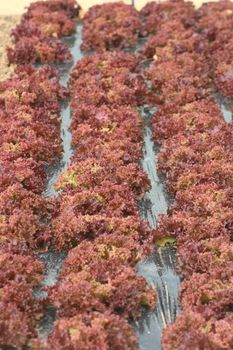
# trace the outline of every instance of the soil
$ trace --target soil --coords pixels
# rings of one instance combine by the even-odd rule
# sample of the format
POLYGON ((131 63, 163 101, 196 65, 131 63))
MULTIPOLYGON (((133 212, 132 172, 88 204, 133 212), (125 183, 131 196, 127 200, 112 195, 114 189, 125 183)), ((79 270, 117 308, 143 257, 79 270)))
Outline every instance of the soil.
POLYGON ((9 66, 8 63, 7 55, 6 51, 6 47, 11 45, 11 39, 10 35, 11 31, 16 25, 18 22, 20 18, 20 16, 0 16, 0 80, 4 80, 5 79, 11 74, 14 69, 14 66, 9 66))

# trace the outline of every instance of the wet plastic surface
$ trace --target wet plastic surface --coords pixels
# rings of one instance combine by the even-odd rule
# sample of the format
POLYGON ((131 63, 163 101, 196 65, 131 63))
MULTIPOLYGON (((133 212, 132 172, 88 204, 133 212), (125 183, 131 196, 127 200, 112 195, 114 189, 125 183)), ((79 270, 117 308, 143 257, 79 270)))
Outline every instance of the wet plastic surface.
POLYGON ((175 248, 170 245, 161 248, 146 260, 138 264, 138 274, 142 276, 147 280, 148 284, 157 290, 158 296, 157 304, 155 310, 151 312, 144 312, 142 319, 136 324, 136 330, 139 337, 139 346, 141 350, 155 350, 162 349, 161 344, 161 333, 163 328, 170 323, 174 321, 180 310, 178 302, 180 281, 179 276, 175 273, 176 260, 175 256, 176 252, 175 248))
POLYGON ((215 98, 220 107, 223 114, 224 120, 228 123, 232 123, 233 121, 233 99, 225 98, 220 95, 221 94, 216 94, 215 98))
MULTIPOLYGON (((60 193, 53 188, 60 174, 64 172, 67 168, 70 162, 73 152, 71 145, 72 135, 70 130, 71 118, 71 114, 70 107, 68 99, 66 102, 62 104, 61 117, 61 135, 63 150, 62 158, 54 165, 48 168, 48 181, 45 192, 44 191, 44 196, 48 197, 52 196, 56 196, 60 193)), ((66 87, 69 79, 69 74, 71 70, 75 63, 83 57, 83 54, 80 48, 82 39, 81 35, 82 29, 82 25, 78 23, 75 35, 65 38, 64 41, 70 46, 70 50, 73 57, 73 61, 66 64, 56 66, 60 73, 60 83, 66 87)))
MULTIPOLYGON (((154 311, 144 311, 142 319, 135 325, 136 332, 139 338, 139 346, 140 350, 158 350, 162 349, 161 344, 161 332, 164 327, 175 320, 176 316, 179 312, 179 305, 178 301, 180 281, 179 277, 176 272, 176 250, 174 246, 170 244, 159 248, 150 256, 145 260, 140 262, 137 267, 137 272, 146 279, 149 285, 156 289, 158 296, 157 304, 154 311)), ((157 171, 157 156, 159 149, 155 145, 152 139, 152 130, 150 120, 156 109, 149 109, 147 105, 140 108, 140 113, 143 119, 144 125, 144 141, 142 165, 150 180, 151 184, 151 190, 145 196, 143 201, 140 206, 141 210, 142 219, 148 222, 151 228, 156 227, 159 214, 165 214, 169 205, 169 198, 165 191, 163 180, 159 175, 157 171)))
MULTIPOLYGON (((49 287, 55 285, 58 280, 58 275, 60 270, 62 266, 62 263, 66 255, 63 253, 59 254, 55 252, 50 251, 39 255, 40 260, 45 264, 46 272, 44 276, 44 279, 38 290, 35 290, 35 296, 40 299, 47 296, 47 292, 42 290, 45 287, 49 287)), ((52 307, 47 307, 46 314, 38 326, 38 333, 41 339, 46 339, 46 338, 52 329, 55 320, 56 314, 56 310, 52 307)))
POLYGON ((152 139, 152 131, 150 121, 151 116, 157 109, 151 109, 147 106, 140 107, 140 113, 143 119, 144 125, 144 139, 143 158, 141 162, 142 166, 144 170, 147 174, 150 180, 151 185, 151 189, 145 196, 142 205, 141 211, 143 220, 149 222, 150 227, 153 228, 156 226, 156 221, 160 213, 166 213, 168 206, 168 197, 165 192, 163 183, 156 170, 157 164, 157 154, 159 150, 155 145, 152 139))

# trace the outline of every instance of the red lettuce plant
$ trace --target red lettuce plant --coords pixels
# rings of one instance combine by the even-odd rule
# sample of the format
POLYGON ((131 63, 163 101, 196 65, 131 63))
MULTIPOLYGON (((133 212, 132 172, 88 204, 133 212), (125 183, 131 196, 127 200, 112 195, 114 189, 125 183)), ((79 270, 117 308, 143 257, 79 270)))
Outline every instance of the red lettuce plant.
POLYGON ((36 336, 35 328, 38 321, 43 315, 42 309, 39 301, 34 299, 33 292, 33 287, 37 286, 42 281, 43 264, 34 257, 26 247, 16 245, 16 243, 6 244, 5 245, 1 239, 0 252, 0 310, 1 314, 0 323, 0 342, 2 347, 13 347, 21 349, 27 344, 29 339, 36 336))
POLYGON ((164 332, 162 341, 165 349, 172 350, 175 348, 179 350, 184 350, 188 348, 191 350, 194 350, 198 348, 203 348, 207 350, 215 350, 220 349, 227 350, 231 348, 233 344, 233 340, 231 330, 233 323, 232 315, 230 313, 226 318, 218 320, 214 319, 208 321, 199 313, 195 313, 189 310, 182 313, 177 319, 175 323, 167 327, 164 332))
POLYGON ((8 58, 10 63, 14 63, 18 65, 22 65, 28 63, 50 63, 63 62, 72 59, 68 46, 57 38, 61 36, 68 36, 74 32, 76 24, 73 17, 79 15, 80 7, 74 0, 62 1, 49 0, 44 2, 38 1, 30 5, 26 13, 22 16, 21 23, 13 30, 12 35, 15 42, 13 47, 8 49, 8 58))
POLYGON ((93 312, 94 313, 83 315, 78 315, 68 319, 64 318, 56 321, 53 333, 49 337, 45 344, 36 342, 33 347, 37 350, 49 349, 54 346, 59 350, 65 349, 74 350, 78 346, 80 350, 94 349, 99 347, 104 350, 132 350, 136 348, 137 340, 132 328, 127 322, 119 316, 107 312, 103 313, 93 312))
POLYGON ((152 1, 148 3, 141 9, 140 13, 143 19, 143 28, 145 34, 159 32, 161 27, 165 23, 168 27, 170 22, 177 19, 180 23, 186 27, 190 27, 195 23, 196 13, 193 4, 190 2, 186 2, 182 0, 168 0, 161 3, 156 2, 152 1))
POLYGON ((146 285, 146 282, 143 277, 136 277, 134 269, 129 267, 125 268, 120 263, 117 267, 113 275, 109 274, 108 280, 104 282, 98 279, 98 267, 89 272, 83 270, 79 272, 71 273, 63 277, 61 282, 51 291, 50 300, 58 309, 58 315, 61 317, 70 317, 75 316, 77 312, 83 314, 95 311, 103 312, 104 310, 108 310, 128 318, 138 318, 141 312, 140 307, 143 306, 154 307, 155 301, 155 292, 146 285))
POLYGON ((120 2, 92 6, 84 17, 83 39, 82 50, 94 50, 98 52, 102 52, 106 50, 115 49, 121 50, 123 48, 136 46, 137 39, 138 35, 141 30, 141 21, 138 13, 132 6, 124 4, 120 2))
POLYGON ((233 51, 233 42, 231 33, 233 28, 233 6, 231 1, 225 0, 220 2, 214 3, 212 2, 202 5, 198 12, 198 28, 200 32, 209 42, 209 49, 207 52, 208 57, 212 64, 211 71, 216 89, 224 96, 233 98, 232 84, 233 80, 233 68, 231 59, 233 51))
POLYGON ((70 53, 67 45, 58 39, 51 39, 51 38, 41 34, 40 37, 36 36, 30 37, 23 37, 17 42, 13 48, 8 48, 8 59, 10 64, 23 65, 29 63, 45 63, 49 64, 57 62, 62 62, 73 59, 70 53))

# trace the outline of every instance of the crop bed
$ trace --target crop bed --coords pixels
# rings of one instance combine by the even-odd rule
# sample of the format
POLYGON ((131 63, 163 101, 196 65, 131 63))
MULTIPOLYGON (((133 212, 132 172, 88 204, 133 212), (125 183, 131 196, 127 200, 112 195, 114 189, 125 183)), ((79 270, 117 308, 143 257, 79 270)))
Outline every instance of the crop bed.
MULTIPOLYGON (((219 97, 231 100, 233 96, 232 38, 233 24, 233 4, 229 0, 205 4, 196 11, 190 2, 178 0, 147 4, 139 13, 131 6, 119 3, 94 6, 80 19, 80 8, 74 0, 49 0, 32 3, 12 33, 14 44, 8 51, 9 63, 16 65, 14 73, 4 81, 0 82, 1 128, 0 159, 0 349, 122 350, 139 348, 134 326, 148 313, 171 306, 169 297, 176 291, 166 289, 167 304, 163 305, 161 291, 148 285, 145 278, 138 275, 138 263, 159 248, 157 244, 176 241, 177 271, 182 280, 180 288, 180 315, 174 320, 169 311, 168 321, 163 318, 163 331, 161 343, 164 350, 225 350, 232 349, 233 263, 232 233, 233 225, 233 136, 232 125, 224 120, 222 111, 218 103, 219 97), (161 208, 159 220, 153 211, 155 226, 149 227, 141 211, 140 205, 150 191, 149 201, 155 206, 153 186, 161 186, 155 169, 147 170, 141 166, 146 143, 150 142, 153 152, 153 141, 156 145, 157 170, 165 177, 166 189, 172 199, 169 210, 161 208), (47 261, 40 256, 54 253, 60 256, 58 281, 49 286, 43 281, 47 272, 47 261), (75 43, 71 46, 77 27, 83 22, 82 46, 84 57, 75 62, 75 43), (56 311, 49 333, 42 337, 38 329, 39 325, 48 315, 48 309, 56 311), (51 178, 56 178, 47 171, 51 166, 59 177, 55 185, 56 195, 46 195, 51 178), (64 103, 69 105, 71 124, 64 123, 64 103), (155 111, 147 126, 141 109, 155 111), (67 148, 64 135, 69 132, 73 137, 67 148), (146 137, 144 129, 151 131, 153 140, 146 137), (68 87, 61 84, 68 79, 64 74, 69 74, 68 87), (57 160, 65 159, 65 165, 57 160)), ((174 247, 167 245, 166 249, 174 251, 174 247)), ((142 347, 149 350, 152 344, 142 347)))

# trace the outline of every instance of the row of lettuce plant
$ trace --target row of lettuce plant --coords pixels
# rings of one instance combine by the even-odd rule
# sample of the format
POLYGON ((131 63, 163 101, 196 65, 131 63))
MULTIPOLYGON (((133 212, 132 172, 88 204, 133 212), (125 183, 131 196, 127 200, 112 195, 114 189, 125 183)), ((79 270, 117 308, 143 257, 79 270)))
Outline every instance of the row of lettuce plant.
POLYGON ((208 54, 208 58, 211 65, 213 81, 216 89, 222 95, 226 97, 233 98, 233 69, 232 65, 233 43, 232 33, 233 29, 233 3, 228 0, 223 0, 216 3, 212 2, 204 4, 198 11, 198 30, 206 39, 209 43, 208 54))
POLYGON ((232 215, 233 135, 232 125, 225 123, 220 109, 213 96, 216 87, 225 95, 231 96, 230 72, 231 66, 227 50, 232 32, 232 3, 227 1, 216 4, 206 4, 197 12, 190 3, 174 2, 174 6, 179 3, 181 7, 180 16, 177 5, 173 18, 172 3, 147 5, 144 15, 148 17, 147 24, 154 22, 157 26, 155 32, 142 51, 146 57, 153 57, 153 62, 145 74, 151 82, 159 108, 153 119, 154 135, 155 142, 160 143, 159 170, 166 175, 167 188, 174 197, 174 201, 167 215, 161 217, 159 226, 155 233, 157 237, 175 236, 177 243, 177 252, 179 271, 182 279, 180 300, 182 311, 173 324, 168 326, 163 333, 162 342, 164 350, 185 349, 193 349, 224 350, 231 349, 233 345, 232 329, 233 323, 232 309, 233 277, 232 215))
POLYGON ((56 210, 56 206, 52 200, 43 198, 42 194, 46 185, 46 166, 54 161, 61 154, 60 127, 60 101, 66 97, 67 92, 59 83, 59 75, 55 68, 47 66, 36 68, 29 63, 39 62, 55 62, 58 58, 62 60, 70 56, 63 54, 63 46, 56 37, 63 35, 69 35, 74 29, 74 23, 73 16, 77 14, 79 8, 74 1, 49 0, 34 3, 30 6, 19 24, 13 32, 14 46, 8 52, 10 62, 18 65, 10 78, 0 83, 0 113, 1 127, 0 162, 0 259, 0 348, 8 348, 21 349, 29 345, 31 339, 37 337, 36 328, 38 321, 43 315, 42 303, 34 297, 34 288, 43 280, 44 265, 36 258, 35 253, 39 250, 48 248, 48 241, 45 235, 48 223, 56 210))

